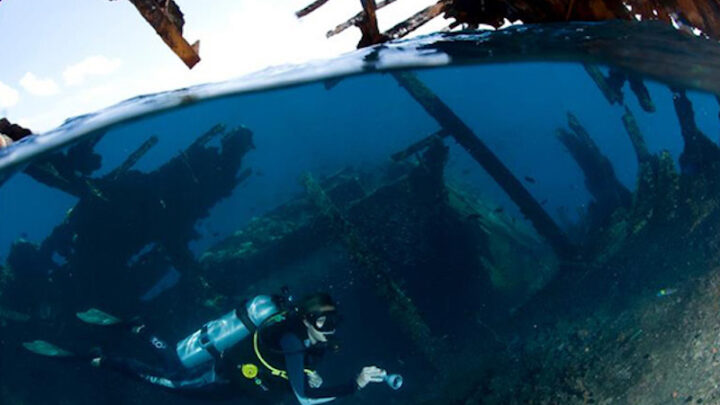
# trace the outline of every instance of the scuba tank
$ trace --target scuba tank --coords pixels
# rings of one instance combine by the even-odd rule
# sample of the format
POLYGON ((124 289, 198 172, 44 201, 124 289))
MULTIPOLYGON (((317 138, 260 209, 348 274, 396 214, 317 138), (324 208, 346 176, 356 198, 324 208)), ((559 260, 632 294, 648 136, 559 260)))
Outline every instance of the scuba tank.
POLYGON ((179 342, 176 349, 177 354, 182 364, 187 368, 192 368, 218 358, 222 352, 233 346, 251 334, 266 320, 280 311, 276 303, 270 295, 259 295, 251 299, 247 300, 241 308, 234 310, 215 320, 206 323, 203 327, 179 342))

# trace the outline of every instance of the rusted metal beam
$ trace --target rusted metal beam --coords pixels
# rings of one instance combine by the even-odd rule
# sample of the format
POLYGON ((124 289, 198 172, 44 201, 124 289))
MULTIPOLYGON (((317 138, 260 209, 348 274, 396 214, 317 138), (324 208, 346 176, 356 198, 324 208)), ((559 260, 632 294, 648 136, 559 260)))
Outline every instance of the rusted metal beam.
POLYGON ((182 30, 184 22, 182 13, 177 5, 171 0, 129 0, 163 40, 180 59, 190 68, 197 64, 200 60, 199 51, 199 40, 191 45, 186 41, 182 35, 182 30))
MULTIPOLYGON (((504 25, 507 20, 534 24, 573 21, 601 21, 612 20, 643 21, 652 20, 664 22, 690 34, 720 39, 720 0, 683 0, 670 2, 666 0, 598 0, 586 1, 564 0, 485 0, 481 1, 455 0, 440 0, 416 14, 387 32, 384 40, 364 41, 362 46, 372 45, 389 39, 403 37, 439 14, 444 13, 444 18, 454 20, 449 27, 453 27, 463 24, 475 28, 481 25, 488 25, 498 28, 504 25)), ((328 32, 327 37, 335 35, 354 25, 362 29, 362 22, 368 12, 364 11, 357 14, 328 32)), ((396 0, 387 0, 377 3, 375 11, 396 0)))
POLYGON ((362 33, 362 37, 358 44, 358 48, 360 48, 384 42, 388 39, 381 32, 380 34, 377 22, 376 12, 377 6, 374 0, 360 0, 364 10, 362 19, 356 24, 360 29, 362 33))
POLYGON ((542 207, 540 203, 536 201, 523 185, 504 164, 473 132, 448 106, 411 72, 397 72, 392 74, 396 80, 438 123, 445 130, 473 157, 510 197, 524 214, 531 222, 537 231, 549 244, 560 257, 566 257, 573 256, 576 252, 576 248, 571 244, 562 231, 542 207))
POLYGON ((327 3, 330 0, 317 0, 315 1, 304 8, 300 10, 295 13, 298 18, 304 17, 323 5, 327 3))
MULTIPOLYGON (((364 11, 361 11, 346 21, 338 25, 332 30, 331 30, 326 33, 326 37, 329 38, 342 32, 348 28, 355 26, 360 22, 361 22, 364 16, 364 11)), ((378 10, 398 0, 385 0, 380 2, 376 3, 376 10, 378 10)))
POLYGON ((116 179, 124 174, 130 169, 153 147, 158 143, 158 137, 153 135, 149 138, 133 152, 129 155, 123 163, 110 174, 110 178, 116 179))
POLYGON ((384 33, 384 37, 391 39, 401 38, 407 35, 421 26, 425 24, 444 12, 446 7, 449 2, 448 0, 439 0, 441 1, 424 9, 402 22, 396 25, 384 33))
POLYGON ((720 161, 720 148, 703 133, 699 129, 695 120, 695 113, 691 102, 687 96, 684 90, 676 89, 672 89, 674 105, 681 128, 681 132, 684 142, 684 148, 679 158, 680 167, 683 173, 690 173, 696 176, 705 171, 712 171, 716 162, 720 161))
POLYGON ((631 141, 634 151, 635 151, 638 163, 643 163, 648 161, 652 156, 648 150, 646 143, 638 125, 630 109, 626 105, 625 109, 625 113, 622 118, 623 123, 631 141))
POLYGON ((585 63, 583 65, 586 71, 591 78, 610 104, 622 104, 624 99, 622 88, 625 80, 623 76, 619 81, 617 75, 611 74, 605 77, 601 71, 599 66, 585 63))
POLYGON ((568 113, 568 122, 571 132, 559 128, 557 135, 560 142, 564 145, 584 174, 586 187, 595 200, 591 202, 589 212, 591 221, 595 224, 602 226, 608 221, 615 210, 622 207, 630 207, 632 199, 632 194, 617 178, 610 160, 604 156, 587 131, 572 113, 568 113))
POLYGON ((404 160, 409 157, 425 149, 431 145, 438 140, 450 135, 445 129, 441 129, 426 137, 417 142, 414 143, 405 149, 392 155, 391 158, 393 161, 398 162, 404 160))

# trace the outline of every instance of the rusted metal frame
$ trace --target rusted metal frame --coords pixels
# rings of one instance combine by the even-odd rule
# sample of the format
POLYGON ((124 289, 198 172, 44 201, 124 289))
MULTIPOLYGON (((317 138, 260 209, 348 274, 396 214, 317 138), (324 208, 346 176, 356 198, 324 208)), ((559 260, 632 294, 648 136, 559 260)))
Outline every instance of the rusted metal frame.
POLYGON ((379 32, 376 14, 377 7, 375 1, 376 0, 360 0, 364 11, 363 13, 363 17, 356 25, 360 28, 362 35, 361 39, 358 44, 358 48, 360 48, 384 42, 388 39, 379 32))
MULTIPOLYGON (((129 0, 138 10, 141 14, 174 53, 190 68, 197 64, 200 60, 199 53, 199 40, 191 45, 183 38, 181 20, 176 16, 169 14, 169 7, 162 7, 154 0, 129 0)), ((179 14, 179 8, 171 1, 172 4, 179 14)))
POLYGON ((225 132, 226 128, 225 124, 216 124, 194 141, 187 150, 191 150, 197 148, 201 148, 205 146, 212 139, 220 134, 225 132))
MULTIPOLYGON (((477 7, 473 2, 453 0, 440 0, 434 5, 430 6, 389 30, 385 33, 386 39, 382 40, 370 36, 361 43, 363 47, 406 35, 439 14, 445 11, 445 18, 455 20, 449 28, 465 23, 470 27, 476 27, 480 24, 488 24, 498 28, 506 18, 514 20, 519 19, 527 23, 543 23, 573 21, 599 21, 618 19, 634 21, 639 18, 643 20, 657 20, 665 23, 679 25, 680 30, 691 32, 696 28, 701 30, 704 35, 720 39, 720 0, 688 0, 674 4, 659 0, 600 0, 589 3, 572 0, 504 0, 504 7, 497 6, 477 7), (631 5, 632 9, 628 10, 625 5, 631 5)), ((374 31, 361 27, 365 20, 373 20, 367 17, 367 9, 327 32, 326 36, 331 37, 354 25, 360 27, 365 37, 374 31)), ((396 0, 387 0, 377 3, 373 10, 384 7, 396 0)), ((318 0, 306 8, 310 8, 325 1, 318 0)))
POLYGON ((33 179, 47 186, 64 192, 71 195, 80 198, 84 195, 89 194, 84 186, 83 178, 75 177, 69 179, 62 176, 52 163, 45 161, 43 162, 34 162, 27 167, 24 172, 33 179))
POLYGON ((392 155, 391 158, 393 161, 398 162, 404 160, 409 157, 425 149, 431 145, 436 141, 440 139, 444 138, 450 135, 445 129, 440 129, 432 134, 416 142, 409 146, 405 149, 392 155))
POLYGON ((430 6, 391 28, 382 35, 388 39, 395 39, 404 37, 421 26, 425 24, 444 12, 450 0, 441 0, 430 6))
POLYGON ((644 163, 651 159, 652 156, 648 150, 646 143, 638 125, 630 109, 626 105, 625 112, 622 118, 623 124, 630 139, 637 158, 638 163, 644 163))
POLYGON ((605 77, 601 71, 599 66, 593 64, 583 63, 583 66, 587 73, 610 104, 623 104, 624 98, 622 91, 622 86, 624 83, 624 77, 618 84, 618 80, 613 80, 611 76, 605 77))
POLYGON ((691 172, 697 177, 699 172, 709 170, 713 170, 714 163, 720 160, 720 148, 703 133, 699 129, 695 120, 695 113, 692 105, 684 90, 672 88, 674 105, 681 129, 681 133, 684 141, 684 147, 679 159, 680 166, 683 173, 691 172))
POLYGON ((411 72, 396 72, 392 74, 395 79, 438 123, 445 130, 470 154, 501 187, 505 191, 534 226, 537 231, 549 244, 559 257, 573 257, 577 251, 576 247, 572 245, 559 227, 523 185, 504 164, 473 132, 448 106, 411 72))
POLYGON ((131 153, 121 165, 110 173, 109 177, 116 179, 120 177, 130 169, 153 147, 158 143, 158 137, 153 135, 140 145, 135 151, 131 153))
POLYGON ((557 133, 558 140, 564 145, 579 167, 584 175, 586 188, 593 197, 594 201, 592 203, 594 220, 605 223, 616 209, 630 206, 632 201, 632 194, 617 178, 613 167, 609 159, 605 156, 586 130, 572 113, 568 113, 568 125, 572 131, 567 131, 561 128, 557 133))
MULTIPOLYGON (((329 38, 340 33, 349 28, 356 25, 361 22, 364 16, 364 11, 361 11, 343 23, 338 25, 332 30, 331 30, 326 33, 326 37, 329 38)), ((376 3, 376 10, 378 10, 398 0, 385 0, 380 2, 376 3)))
POLYGON ((317 0, 315 1, 304 8, 300 10, 295 13, 298 18, 301 18, 309 14, 325 4, 330 0, 317 0))
POLYGON ((387 264, 376 254, 371 249, 365 238, 353 223, 349 221, 340 209, 335 205, 319 183, 308 173, 303 176, 302 181, 309 198, 318 211, 329 220, 334 233, 341 237, 347 249, 351 260, 364 269, 367 273, 368 279, 374 281, 376 294, 387 302, 391 314, 398 322, 400 327, 408 334, 415 345, 438 370, 442 369, 446 362, 445 357, 440 355, 444 351, 444 347, 439 340, 434 337, 430 328, 417 307, 409 296, 391 275, 387 264))

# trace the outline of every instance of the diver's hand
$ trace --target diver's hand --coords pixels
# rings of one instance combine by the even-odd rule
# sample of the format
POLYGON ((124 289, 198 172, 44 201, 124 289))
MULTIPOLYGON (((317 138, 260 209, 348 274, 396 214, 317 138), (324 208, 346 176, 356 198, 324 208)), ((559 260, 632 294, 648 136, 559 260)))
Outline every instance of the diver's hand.
POLYGON ((323 379, 317 372, 313 371, 312 372, 307 374, 308 378, 308 385, 312 388, 319 388, 323 383, 323 379))
POLYGON ((356 379, 357 384, 360 389, 364 388, 368 383, 373 382, 383 382, 384 378, 387 374, 386 371, 379 368, 375 366, 367 366, 369 367, 364 367, 356 379))

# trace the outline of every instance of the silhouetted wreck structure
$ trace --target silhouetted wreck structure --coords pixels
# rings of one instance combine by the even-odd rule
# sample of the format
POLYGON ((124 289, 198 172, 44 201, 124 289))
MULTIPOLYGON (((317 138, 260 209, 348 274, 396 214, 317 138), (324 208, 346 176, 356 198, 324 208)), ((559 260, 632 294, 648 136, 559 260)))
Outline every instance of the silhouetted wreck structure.
MULTIPOLYGON (((69 308, 79 308, 94 301, 110 306, 123 301, 121 296, 139 288, 132 276, 167 268, 167 263, 182 271, 191 271, 196 264, 187 244, 198 236, 194 227, 198 219, 205 217, 218 200, 230 195, 236 186, 250 175, 250 169, 241 170, 243 156, 253 148, 251 132, 245 128, 228 129, 218 124, 177 156, 148 174, 132 168, 158 140, 152 136, 115 169, 98 178, 89 176, 100 167, 100 157, 92 150, 104 134, 96 134, 72 146, 65 153, 56 153, 34 162, 25 169, 25 173, 42 183, 77 197, 79 202, 67 213, 65 220, 38 246, 22 241, 15 244, 8 258, 9 268, 25 268, 44 269, 43 274, 50 274, 51 286, 44 279, 36 293, 46 297, 62 294, 56 298, 69 308), (213 138, 219 138, 220 147, 207 146, 213 138)), ((18 302, 29 304, 28 297, 18 298, 18 302)))
MULTIPOLYGON (((579 21, 596 21, 615 20, 640 21, 655 20, 670 24, 679 29, 695 35, 704 35, 720 40, 720 6, 716 1, 692 0, 677 2, 658 0, 599 0, 589 1, 565 0, 440 0, 409 17, 383 33, 377 32, 376 16, 374 12, 398 0, 360 0, 362 11, 329 31, 326 36, 331 37, 353 26, 359 27, 363 34, 359 47, 365 46, 403 37, 440 15, 449 20, 453 20, 447 28, 461 26, 475 30, 482 25, 499 28, 510 22, 519 20, 527 24, 579 21)), ((321 0, 313 3, 295 14, 302 17, 314 11, 327 2, 321 0)))
MULTIPOLYGON (((359 273, 364 283, 368 283, 406 337, 435 369, 447 371, 451 366, 446 346, 432 330, 438 329, 447 331, 460 326, 448 321, 446 314, 457 306, 481 309, 492 302, 508 304, 531 289, 526 276, 537 277, 539 272, 548 277, 555 269, 555 259, 550 250, 534 236, 460 191, 446 185, 443 174, 448 151, 438 139, 421 154, 419 164, 392 163, 384 175, 366 175, 346 170, 319 181, 308 174, 303 180, 307 195, 289 202, 254 220, 244 229, 203 254, 199 260, 211 289, 229 297, 239 289, 237 274, 243 274, 241 284, 252 283, 294 263, 300 263, 328 245, 338 245, 359 273), (449 290, 454 292, 453 302, 440 299, 449 290), (528 272, 515 281, 509 272, 528 272), (533 263, 542 263, 546 267, 538 272, 533 263), (495 292, 496 288, 505 291, 505 295, 495 292)), ((341 273, 351 280, 352 274, 341 273)))

